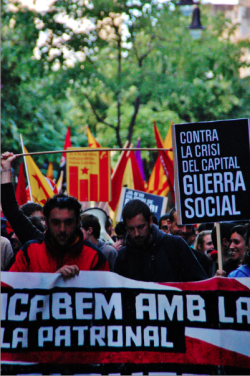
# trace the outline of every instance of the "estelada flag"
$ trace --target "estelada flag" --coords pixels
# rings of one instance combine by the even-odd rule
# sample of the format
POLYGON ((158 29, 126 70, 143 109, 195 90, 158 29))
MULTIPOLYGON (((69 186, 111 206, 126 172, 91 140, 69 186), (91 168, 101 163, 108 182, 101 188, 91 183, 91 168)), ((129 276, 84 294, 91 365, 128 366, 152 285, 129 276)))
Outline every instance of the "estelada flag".
MULTIPOLYGON (((37 203, 43 206, 49 198, 53 197, 54 193, 51 188, 46 179, 40 170, 35 163, 31 156, 27 156, 23 158, 27 159, 26 160, 27 171, 28 175, 28 179, 30 183, 31 192, 32 198, 31 196, 32 201, 37 203)), ((23 147, 25 155, 28 152, 24 145, 23 147)))
MULTIPOLYGON (((88 146, 91 148, 101 148, 101 145, 100 145, 92 134, 88 126, 89 125, 86 125, 88 141, 88 146)), ((111 176, 113 172, 112 166, 111 167, 111 176)))
POLYGON ((88 142, 88 146, 92 148, 98 148, 102 147, 100 145, 92 134, 87 124, 86 126, 87 132, 88 142))
MULTIPOLYGON (((147 192, 149 193, 158 195, 166 197, 170 189, 168 180, 163 168, 161 161, 159 156, 158 156, 148 182, 147 192)), ((170 128, 166 136, 163 144, 165 148, 169 148, 170 149, 172 148, 171 127, 170 128)), ((173 152, 169 151, 166 151, 167 154, 170 160, 173 161, 173 152)))
POLYGON ((70 148, 70 150, 78 150, 74 152, 67 153, 66 162, 67 189, 69 195, 75 197, 82 202, 87 201, 106 202, 111 200, 111 180, 110 157, 108 151, 96 151, 90 152, 84 151, 83 147, 80 152, 78 148, 70 148))
POLYGON ((24 170, 23 163, 21 163, 20 166, 18 178, 18 182, 17 184, 15 193, 18 204, 20 206, 24 205, 28 201, 26 192, 26 188, 24 170))
MULTIPOLYGON (((168 156, 165 151, 159 151, 159 155, 163 168, 168 180, 169 185, 173 200, 175 203, 174 186, 174 172, 173 163, 168 156)), ((156 125, 156 123, 154 123, 154 128, 156 143, 158 148, 164 148, 164 146, 158 129, 156 125)))

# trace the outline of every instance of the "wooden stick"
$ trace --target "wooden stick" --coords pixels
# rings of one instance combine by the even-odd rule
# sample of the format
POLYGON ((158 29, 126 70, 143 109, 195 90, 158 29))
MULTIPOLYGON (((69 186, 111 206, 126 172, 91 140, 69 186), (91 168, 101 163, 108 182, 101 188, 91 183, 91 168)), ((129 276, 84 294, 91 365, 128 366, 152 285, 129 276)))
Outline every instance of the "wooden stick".
POLYGON ((18 154, 14 155, 17 157, 28 156, 36 155, 49 154, 70 153, 75 152, 91 152, 100 151, 98 152, 105 151, 111 151, 109 152, 116 151, 173 151, 172 148, 123 148, 76 148, 78 149, 68 150, 61 150, 49 151, 35 152, 18 154))
POLYGON ((222 271, 223 270, 222 257, 222 253, 221 240, 220 223, 218 222, 215 223, 216 229, 217 244, 218 260, 218 270, 222 271))

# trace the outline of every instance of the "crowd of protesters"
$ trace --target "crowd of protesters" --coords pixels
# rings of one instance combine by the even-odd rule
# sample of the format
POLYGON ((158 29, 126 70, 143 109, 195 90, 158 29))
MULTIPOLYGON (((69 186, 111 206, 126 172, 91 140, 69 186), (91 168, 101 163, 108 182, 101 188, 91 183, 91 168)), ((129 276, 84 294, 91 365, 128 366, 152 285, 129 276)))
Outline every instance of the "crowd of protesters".
POLYGON ((216 229, 213 223, 194 225, 177 225, 177 210, 173 207, 170 212, 161 217, 159 223, 146 204, 139 200, 132 200, 125 205, 122 213, 123 221, 116 224, 113 229, 111 219, 106 215, 105 231, 108 235, 104 240, 101 235, 101 224, 96 216, 87 212, 82 212, 81 204, 75 198, 63 194, 59 194, 48 200, 43 207, 34 203, 28 203, 19 208, 15 196, 14 188, 11 179, 11 163, 14 158, 13 154, 8 152, 3 154, 1 161, 2 171, 1 189, 2 201, 1 232, 1 270, 13 272, 40 272, 61 273, 64 278, 71 278, 85 270, 113 271, 124 277, 143 281, 164 282, 200 281, 214 276, 231 277, 250 277, 250 223, 220 223, 223 270, 218 270, 216 229))

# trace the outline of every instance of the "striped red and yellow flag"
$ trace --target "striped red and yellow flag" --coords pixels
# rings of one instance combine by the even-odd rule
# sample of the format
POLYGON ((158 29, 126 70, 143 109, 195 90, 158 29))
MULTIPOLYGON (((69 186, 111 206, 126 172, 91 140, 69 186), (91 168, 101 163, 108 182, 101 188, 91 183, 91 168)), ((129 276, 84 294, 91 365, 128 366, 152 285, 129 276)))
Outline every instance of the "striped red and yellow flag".
MULTIPOLYGON (((45 177, 35 163, 31 156, 25 156, 26 162, 28 177, 30 183, 31 193, 31 200, 34 202, 38 203, 43 206, 49 198, 53 197, 54 193, 51 188, 45 177)), ((23 145, 24 151, 24 153, 28 153, 27 149, 23 145)))
MULTIPOLYGON (((147 192, 149 193, 158 195, 166 197, 170 189, 168 181, 165 173, 159 156, 158 156, 150 177, 148 183, 147 192)), ((170 128, 163 143, 164 147, 167 148, 172 148, 172 144, 171 127, 170 128)), ((170 160, 173 161, 173 152, 165 152, 167 153, 170 160)))
POLYGON ((111 178, 110 157, 108 151, 96 151, 90 152, 82 151, 79 152, 79 148, 68 148, 71 150, 78 150, 77 152, 67 153, 67 170, 66 174, 67 180, 67 186, 68 194, 75 197, 82 202, 87 201, 106 202, 111 200, 111 178))

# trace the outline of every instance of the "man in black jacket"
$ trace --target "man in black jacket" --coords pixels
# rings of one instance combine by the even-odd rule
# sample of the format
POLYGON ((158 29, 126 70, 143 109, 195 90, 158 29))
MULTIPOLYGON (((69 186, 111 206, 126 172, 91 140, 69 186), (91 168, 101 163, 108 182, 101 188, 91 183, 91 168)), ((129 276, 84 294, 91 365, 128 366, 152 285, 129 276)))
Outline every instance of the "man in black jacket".
POLYGON ((194 254, 201 266, 209 277, 211 276, 212 268, 210 262, 206 256, 198 251, 191 247, 191 243, 190 240, 192 236, 192 226, 190 225, 178 225, 177 222, 177 214, 176 209, 174 206, 169 213, 169 218, 167 221, 171 235, 177 235, 183 238, 187 243, 190 246, 191 250, 194 254))
POLYGON ((156 282, 171 282, 194 281, 205 280, 207 276, 187 244, 181 237, 165 234, 158 229, 153 223, 149 208, 146 204, 139 200, 131 200, 125 206, 123 210, 122 216, 128 232, 125 242, 125 247, 118 252, 118 256, 115 263, 114 271, 119 274, 125 277, 137 280, 156 282))

